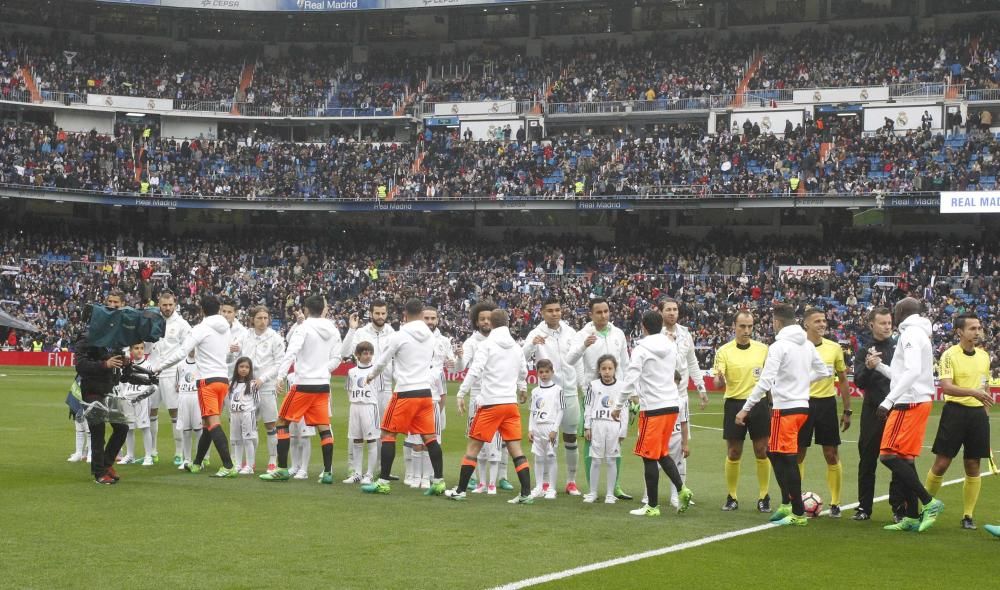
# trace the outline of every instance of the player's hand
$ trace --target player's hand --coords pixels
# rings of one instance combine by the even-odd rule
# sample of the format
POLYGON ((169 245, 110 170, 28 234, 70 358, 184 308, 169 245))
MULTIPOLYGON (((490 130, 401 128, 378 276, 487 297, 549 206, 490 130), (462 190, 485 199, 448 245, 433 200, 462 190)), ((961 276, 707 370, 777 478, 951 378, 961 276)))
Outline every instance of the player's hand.
POLYGON ((296 311, 295 314, 295 318, 296 324, 300 324, 304 322, 305 318, 304 313, 300 311, 296 311))
POLYGON ((463 347, 460 345, 455 349, 455 353, 458 358, 464 358, 464 351, 463 347))
MULTIPOLYGON (((587 441, 591 441, 592 439, 592 433, 591 429, 586 429, 584 435, 584 436, 587 441)), ((612 416, 614 417, 615 412, 619 410, 616 410, 612 412, 612 416)), ((617 417, 614 418, 617 419, 617 417)))
POLYGON ((748 411, 744 410, 740 410, 735 417, 735 423, 740 426, 745 425, 745 420, 749 413, 748 411))
POLYGON ((994 405, 994 399, 991 393, 987 391, 983 390, 977 391, 976 399, 980 401, 984 406, 987 410, 994 405))
POLYGON ((229 351, 232 353, 236 353, 240 352, 241 348, 239 344, 234 342, 235 343, 230 344, 229 351))
POLYGON ((682 454, 684 458, 689 458, 690 454, 689 446, 685 445, 683 445, 681 451, 682 449, 682 454))
POLYGON ((365 384, 366 382, 366 385, 371 383, 375 380, 376 376, 374 374, 370 374, 366 379, 365 384))
POLYGON ((465 397, 459 396, 457 398, 457 408, 459 415, 465 415, 466 409, 464 398, 465 397))
POLYGON ((870 350, 866 358, 866 368, 874 370, 881 362, 881 353, 877 351, 870 350))
POLYGON ((591 334, 586 338, 584 342, 586 347, 588 347, 592 345, 596 342, 597 338, 596 334, 591 334))
POLYGON ((527 391, 525 390, 519 390, 517 394, 518 403, 523 404, 527 401, 527 391))
POLYGON ((550 432, 548 438, 549 438, 549 442, 554 444, 555 443, 557 439, 557 434, 554 432, 550 432))
POLYGON ((879 406, 876 411, 877 418, 881 421, 885 421, 889 414, 889 410, 881 406, 879 406))
POLYGON ((534 444, 534 438, 533 433, 529 431, 529 437, 528 435, 529 441, 530 443, 534 444))
POLYGON ((611 415, 612 419, 617 421, 620 420, 621 412, 621 408, 616 408, 612 410, 611 415))
POLYGON ((698 390, 698 394, 700 399, 700 410, 704 410, 708 406, 709 400, 708 396, 706 391, 702 390, 698 390))
POLYGON ((349 317, 349 327, 352 331, 358 329, 359 325, 359 318, 358 313, 352 313, 349 317))
POLYGON ((536 346, 545 344, 546 340, 546 338, 542 336, 535 336, 533 340, 532 339, 532 344, 536 346))
POLYGON ((446 359, 444 363, 444 367, 447 369, 452 370, 454 369, 456 364, 454 360, 450 359, 446 359))
POLYGON ((124 358, 119 355, 118 356, 114 356, 104 361, 105 367, 110 369, 113 368, 121 368, 124 364, 124 358))
POLYGON ((846 432, 850 428, 851 424, 851 416, 845 413, 843 413, 841 417, 840 423, 841 427, 841 432, 846 432))
POLYGON ((255 378, 253 381, 253 385, 259 390, 262 387, 263 383, 259 378, 255 378))

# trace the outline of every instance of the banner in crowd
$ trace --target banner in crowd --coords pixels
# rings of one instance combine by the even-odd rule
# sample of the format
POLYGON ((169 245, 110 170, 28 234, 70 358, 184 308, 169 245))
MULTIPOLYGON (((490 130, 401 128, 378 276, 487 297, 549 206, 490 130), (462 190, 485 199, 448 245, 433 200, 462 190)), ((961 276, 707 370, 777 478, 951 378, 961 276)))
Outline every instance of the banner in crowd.
POLYGON ((889 89, 886 85, 876 87, 816 88, 812 89, 794 90, 792 94, 794 104, 834 103, 849 102, 864 102, 887 101, 889 97, 889 89))
POLYGON ((973 191, 949 192, 941 192, 940 207, 940 213, 1000 213, 1000 191, 973 191))
POLYGON ((174 110, 173 100, 141 97, 97 94, 88 94, 87 99, 88 106, 93 106, 123 109, 166 111, 174 110))
POLYGON ((438 103, 434 104, 434 114, 439 116, 458 115, 481 115, 514 114, 517 112, 517 101, 483 101, 481 102, 470 102, 438 103))
POLYGON ((533 3, 539 0, 97 0, 106 3, 177 8, 221 10, 272 12, 338 12, 347 11, 450 7, 509 4, 514 3, 533 3))
POLYGON ((829 275, 831 272, 831 267, 827 265, 778 265, 779 275, 782 279, 791 278, 798 278, 829 275))

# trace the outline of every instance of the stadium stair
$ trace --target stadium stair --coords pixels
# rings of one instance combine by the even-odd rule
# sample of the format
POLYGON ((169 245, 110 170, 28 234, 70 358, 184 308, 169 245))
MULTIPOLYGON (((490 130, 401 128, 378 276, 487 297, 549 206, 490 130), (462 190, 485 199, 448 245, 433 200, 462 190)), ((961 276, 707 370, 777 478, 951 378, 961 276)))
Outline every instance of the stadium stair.
POLYGON ((238 103, 245 99, 247 90, 251 85, 253 81, 255 70, 255 61, 252 61, 245 64, 242 73, 237 94, 237 99, 234 103, 231 110, 231 115, 241 115, 238 103))
POLYGON ((33 103, 42 103, 43 100, 29 67, 22 67, 21 72, 25 85, 29 92, 33 103))
POLYGON ((738 87, 737 94, 734 100, 733 107, 743 107, 745 95, 751 81, 761 66, 764 56, 763 52, 758 52, 747 70, 738 87))

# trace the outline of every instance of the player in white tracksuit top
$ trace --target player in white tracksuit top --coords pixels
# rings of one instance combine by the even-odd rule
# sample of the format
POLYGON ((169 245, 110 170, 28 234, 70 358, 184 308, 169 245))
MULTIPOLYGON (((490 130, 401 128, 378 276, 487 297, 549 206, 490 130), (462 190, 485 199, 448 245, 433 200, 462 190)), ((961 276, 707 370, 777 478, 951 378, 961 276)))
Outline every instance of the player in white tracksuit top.
MULTIPOLYGON (((147 361, 153 367, 167 354, 180 345, 191 331, 191 327, 176 309, 176 297, 170 291, 164 291, 159 295, 158 304, 160 312, 165 320, 164 337, 154 343, 146 343, 147 361)), ((150 399, 150 428, 154 458, 157 454, 158 424, 158 411, 161 403, 166 406, 171 420, 173 437, 175 444, 174 464, 180 466, 181 446, 181 431, 177 425, 178 407, 178 384, 173 371, 169 371, 160 376, 157 392, 150 399)))
POLYGON ((253 362, 255 381, 259 394, 260 401, 257 416, 264 424, 267 437, 268 461, 268 470, 272 470, 276 467, 277 449, 276 423, 277 419, 277 371, 285 351, 285 342, 277 332, 270 328, 270 315, 267 307, 259 306, 251 309, 252 329, 245 331, 237 344, 239 349, 229 355, 249 357, 253 362))
MULTIPOLYGON (((455 367, 457 372, 467 371, 474 361, 477 350, 484 344, 491 330, 489 318, 490 312, 496 307, 492 303, 482 302, 473 306, 470 311, 470 320, 475 331, 465 341, 460 348, 455 367)), ((470 400, 466 433, 474 417, 478 407, 481 388, 479 382, 472 382, 470 386, 470 400)), ((500 461, 503 478, 499 482, 502 489, 511 489, 514 487, 506 480, 507 466, 507 460, 505 454, 501 453, 500 461)), ((485 472, 487 466, 485 464, 477 465, 476 471, 485 472)), ((475 488, 476 482, 472 481, 471 485, 475 488)))

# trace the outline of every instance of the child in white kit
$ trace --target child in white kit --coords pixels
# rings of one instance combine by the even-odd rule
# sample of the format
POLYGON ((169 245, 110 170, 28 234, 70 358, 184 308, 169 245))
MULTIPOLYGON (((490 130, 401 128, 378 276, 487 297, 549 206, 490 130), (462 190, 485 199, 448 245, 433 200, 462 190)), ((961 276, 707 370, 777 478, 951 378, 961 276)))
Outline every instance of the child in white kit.
POLYGON ((535 457, 535 476, 538 484, 532 494, 536 497, 543 497, 547 499, 556 499, 557 458, 556 453, 559 427, 561 423, 563 411, 562 389, 553 381, 554 371, 552 362, 547 359, 541 359, 536 362, 536 369, 539 385, 532 391, 529 422, 529 439, 532 444, 532 452, 535 457))
MULTIPOLYGON (((127 401, 121 405, 129 427, 129 431, 126 438, 126 455, 119 460, 117 464, 140 463, 145 467, 154 466, 154 459, 151 453, 152 447, 152 437, 150 429, 149 398, 147 397, 135 402, 127 401), (135 430, 139 430, 143 440, 144 457, 140 460, 136 452, 135 437, 135 430)), ((145 362, 144 343, 138 343, 129 347, 128 352, 131 363, 137 366, 143 366, 145 362)), ((121 383, 115 386, 119 394, 129 397, 136 395, 145 388, 144 386, 121 383)))
POLYGON ((229 389, 230 433, 233 449, 233 463, 240 465, 239 474, 249 475, 254 473, 258 434, 256 424, 256 418, 260 403, 259 390, 254 381, 253 362, 249 357, 240 357, 236 362, 229 389))
MULTIPOLYGON (((75 440, 75 448, 74 453, 66 460, 69 462, 90 462, 90 454, 89 447, 90 433, 88 424, 85 418, 74 418, 75 440)), ((74 379, 69 392, 78 400, 82 400, 82 394, 80 388, 80 379, 79 376, 74 379)))
POLYGON ((601 465, 606 465, 606 489, 605 504, 614 504, 617 500, 614 491, 617 474, 616 459, 621 456, 621 444, 627 434, 627 414, 623 414, 618 421, 612 417, 612 411, 620 395, 622 384, 616 380, 617 361, 613 355, 602 355, 597 362, 599 379, 592 381, 589 385, 585 400, 584 419, 585 438, 591 443, 590 454, 592 461, 590 473, 589 492, 583 498, 583 502, 590 503, 596 502, 601 465))
MULTIPOLYGON (((680 396, 679 412, 677 420, 669 442, 669 456, 674 460, 682 480, 686 482, 686 459, 689 455, 689 402, 686 388, 681 387, 681 376, 679 372, 675 372, 675 381, 679 392, 683 392, 680 396)), ((676 508, 679 504, 678 491, 671 482, 671 497, 670 504, 676 508)))
POLYGON ((195 358, 195 351, 192 351, 184 362, 178 364, 176 371, 176 381, 178 394, 177 427, 181 434, 182 463, 177 469, 182 470, 193 461, 193 452, 202 433, 202 418, 197 393, 197 378, 195 358))
POLYGON ((484 444, 477 458, 478 483, 472 493, 486 493, 489 495, 497 495, 497 483, 500 472, 500 457, 504 449, 499 431, 490 442, 484 444))
POLYGON ((371 342, 363 341, 356 346, 355 353, 357 365, 349 370, 345 384, 350 404, 348 435, 351 451, 349 458, 351 473, 342 483, 372 483, 373 475, 378 457, 377 445, 380 428, 377 396, 367 378, 371 374, 374 348, 371 342), (368 458, 366 470, 362 472, 361 466, 365 448, 367 448, 368 458))

